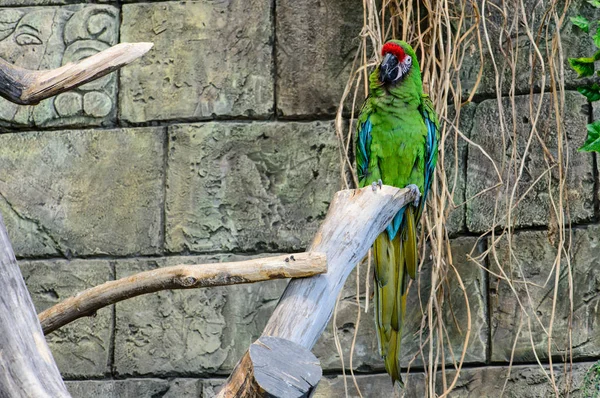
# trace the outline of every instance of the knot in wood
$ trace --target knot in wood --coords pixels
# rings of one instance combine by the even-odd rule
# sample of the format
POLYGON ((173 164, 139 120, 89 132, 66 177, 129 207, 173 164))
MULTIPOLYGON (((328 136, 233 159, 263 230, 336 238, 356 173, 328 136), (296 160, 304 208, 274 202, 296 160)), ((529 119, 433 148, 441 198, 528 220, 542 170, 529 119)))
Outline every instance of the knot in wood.
POLYGON ((185 287, 189 287, 193 286, 197 283, 197 279, 195 277, 191 276, 187 276, 180 279, 180 281, 181 285, 185 287))

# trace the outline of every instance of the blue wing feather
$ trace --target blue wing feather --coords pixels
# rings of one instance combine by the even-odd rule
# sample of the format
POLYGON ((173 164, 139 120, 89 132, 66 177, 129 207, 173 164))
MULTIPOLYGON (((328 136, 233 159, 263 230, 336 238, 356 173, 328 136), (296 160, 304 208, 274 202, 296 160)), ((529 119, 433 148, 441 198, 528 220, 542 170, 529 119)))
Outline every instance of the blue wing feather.
POLYGON ((367 120, 360 125, 357 140, 357 165, 358 177, 359 181, 363 180, 367 176, 368 172, 368 168, 370 157, 370 148, 372 140, 372 136, 371 134, 372 128, 372 124, 369 117, 367 120))
POLYGON ((434 176, 437 159, 438 142, 439 138, 439 129, 434 115, 428 113, 434 111, 422 106, 421 111, 422 115, 427 128, 425 163, 425 168, 424 191, 423 191, 417 219, 419 219, 424 207, 431 185, 434 176))

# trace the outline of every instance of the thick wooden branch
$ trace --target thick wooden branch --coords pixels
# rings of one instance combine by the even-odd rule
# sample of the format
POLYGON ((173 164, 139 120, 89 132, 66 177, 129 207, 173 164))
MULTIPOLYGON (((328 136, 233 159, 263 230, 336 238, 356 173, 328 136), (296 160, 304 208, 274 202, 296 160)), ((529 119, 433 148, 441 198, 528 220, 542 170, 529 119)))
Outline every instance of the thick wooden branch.
MULTIPOLYGON (((371 187, 355 190, 340 191, 335 195, 326 218, 312 243, 310 250, 326 253, 328 261, 328 273, 290 282, 263 332, 262 336, 272 336, 288 340, 310 350, 322 333, 332 315, 337 297, 352 269, 367 253, 376 238, 385 228, 400 209, 415 199, 409 190, 385 186, 374 191, 371 187)), ((218 397, 262 397, 267 395, 245 390, 239 387, 253 383, 253 375, 248 372, 249 366, 241 366, 253 361, 251 355, 247 352, 238 364, 218 397)), ((263 364, 270 367, 272 372, 277 372, 276 364, 263 364)))
POLYGON ((20 68, 0 59, 0 95, 12 102, 25 105, 38 103, 42 100, 71 89, 101 77, 120 68, 132 62, 146 53, 152 48, 153 43, 122 43, 75 63, 70 63, 56 69, 50 70, 37 71, 20 68))
POLYGON ((318 359, 307 349, 288 340, 266 336, 260 338, 250 346, 248 355, 244 357, 239 366, 245 371, 237 373, 241 378, 230 380, 236 387, 239 396, 283 397, 288 398, 302 398, 311 396, 322 375, 322 371, 318 359))
POLYGON ((143 272, 124 278, 115 281, 111 281, 84 291, 46 310, 38 316, 45 335, 81 317, 93 315, 98 309, 132 297, 168 289, 187 289, 256 282, 273 279, 290 278, 300 278, 326 272, 327 268, 326 254, 315 252, 300 253, 238 262, 193 265, 180 265, 143 272))
POLYGON ((34 307, 16 261, 3 221, 0 215, 0 397, 62 398, 70 396, 66 389, 43 334, 37 319, 34 307))

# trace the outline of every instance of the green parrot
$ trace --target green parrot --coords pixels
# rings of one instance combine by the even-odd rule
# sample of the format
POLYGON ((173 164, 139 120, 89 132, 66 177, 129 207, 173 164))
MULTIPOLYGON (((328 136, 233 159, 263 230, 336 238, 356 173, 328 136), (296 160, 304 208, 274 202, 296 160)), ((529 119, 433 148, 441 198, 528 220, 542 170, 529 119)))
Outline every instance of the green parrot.
POLYGON ((415 278, 418 260, 416 227, 422 214, 434 174, 438 156, 439 126, 432 102, 423 90, 420 68, 414 51, 405 41, 391 40, 382 47, 383 60, 369 76, 369 95, 363 106, 359 118, 356 151, 357 172, 360 188, 371 184, 374 190, 382 184, 413 189, 419 198, 399 211, 384 232, 378 236, 373 246, 375 269, 375 283, 374 294, 375 316, 380 353, 384 360, 386 369, 394 381, 403 386, 401 377, 400 352, 403 320, 405 315, 408 277, 415 278))

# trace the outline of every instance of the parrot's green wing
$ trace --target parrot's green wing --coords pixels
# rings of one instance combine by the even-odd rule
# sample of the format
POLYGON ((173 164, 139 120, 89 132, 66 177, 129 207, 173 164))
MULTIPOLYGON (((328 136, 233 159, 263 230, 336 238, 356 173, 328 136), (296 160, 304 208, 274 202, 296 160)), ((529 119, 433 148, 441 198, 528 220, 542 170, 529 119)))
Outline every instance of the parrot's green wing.
MULTIPOLYGON (((422 94, 422 101, 420 110, 428 130, 426 141, 425 166, 425 178, 424 187, 420 204, 416 217, 417 223, 424 209, 425 204, 434 176, 438 155, 438 145, 440 137, 440 132, 438 119, 432 102, 428 95, 422 94)), ((411 277, 415 278, 412 274, 411 277)))
POLYGON ((372 108, 367 100, 364 105, 358 118, 356 152, 357 175, 359 182, 359 187, 362 187, 366 185, 366 179, 374 172, 379 173, 378 170, 372 170, 377 168, 376 162, 372 162, 375 164, 368 165, 371 161, 372 123, 370 119, 372 111, 372 108))

